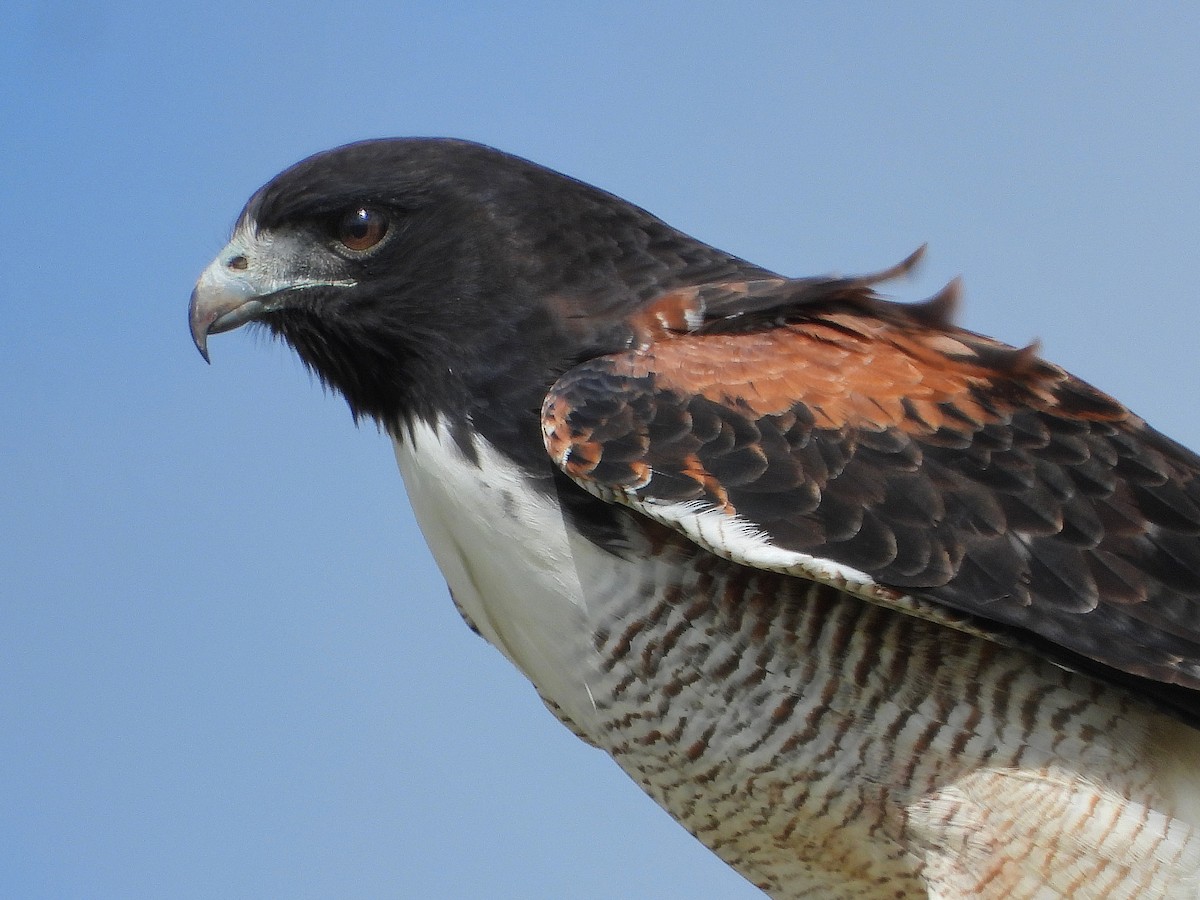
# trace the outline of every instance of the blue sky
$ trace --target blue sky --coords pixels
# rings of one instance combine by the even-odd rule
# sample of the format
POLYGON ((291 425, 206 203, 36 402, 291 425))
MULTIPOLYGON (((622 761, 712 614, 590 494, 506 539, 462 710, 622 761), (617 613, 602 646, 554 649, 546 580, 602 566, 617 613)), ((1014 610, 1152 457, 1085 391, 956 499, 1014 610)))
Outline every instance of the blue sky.
POLYGON ((190 288, 254 188, 303 155, 357 138, 396 134, 446 134, 482 140, 607 187, 709 242, 791 275, 876 270, 928 240, 928 262, 899 296, 916 298, 963 274, 965 325, 1020 345, 1040 337, 1045 355, 1116 395, 1173 437, 1199 447, 1200 313, 1193 286, 1200 233, 1200 12, 1183 4, 386 3, 181 5, 17 0, 0 30, 0 881, 0 895, 16 897, 757 897, 657 809, 608 760, 561 729, 514 670, 458 620, 408 510, 388 442, 315 385, 285 349, 240 332, 212 340, 213 367, 203 365, 187 337, 185 309, 190 288))

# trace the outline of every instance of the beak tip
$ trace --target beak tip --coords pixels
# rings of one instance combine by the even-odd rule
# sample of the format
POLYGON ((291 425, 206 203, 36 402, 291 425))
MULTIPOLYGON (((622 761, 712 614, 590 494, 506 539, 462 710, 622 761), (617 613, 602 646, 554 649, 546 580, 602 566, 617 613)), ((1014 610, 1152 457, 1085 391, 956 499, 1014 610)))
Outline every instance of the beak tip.
POLYGON ((196 348, 205 362, 211 364, 207 347, 208 329, 212 319, 203 313, 198 307, 196 294, 194 291, 189 307, 189 330, 196 348))

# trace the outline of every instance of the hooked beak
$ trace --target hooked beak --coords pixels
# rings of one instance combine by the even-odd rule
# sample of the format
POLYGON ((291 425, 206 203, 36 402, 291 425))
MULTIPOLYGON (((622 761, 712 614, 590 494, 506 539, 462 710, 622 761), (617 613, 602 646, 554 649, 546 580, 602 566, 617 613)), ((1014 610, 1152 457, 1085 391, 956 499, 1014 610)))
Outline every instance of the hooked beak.
POLYGON ((208 335, 232 330, 257 318, 267 311, 260 288, 242 275, 246 262, 245 255, 230 255, 227 248, 202 273, 191 295, 189 310, 190 331, 195 345, 206 362, 210 362, 207 346, 208 335))
POLYGON ((358 282, 350 278, 340 278, 335 265, 327 265, 323 272, 312 247, 294 236, 258 235, 249 226, 241 226, 227 245, 201 274, 192 293, 189 308, 189 326, 194 343, 203 358, 208 362, 207 340, 209 335, 232 330, 280 308, 300 290, 353 288, 358 282))

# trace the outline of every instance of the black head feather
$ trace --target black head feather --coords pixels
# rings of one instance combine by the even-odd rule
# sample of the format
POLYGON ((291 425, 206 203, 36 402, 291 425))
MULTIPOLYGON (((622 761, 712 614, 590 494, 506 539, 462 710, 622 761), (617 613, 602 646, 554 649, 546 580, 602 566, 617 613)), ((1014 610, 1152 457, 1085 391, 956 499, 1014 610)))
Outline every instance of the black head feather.
POLYGON ((311 156, 283 172, 254 195, 240 221, 257 232, 298 234, 315 247, 329 246, 333 224, 348 211, 362 206, 381 212, 390 222, 387 237, 368 254, 344 254, 344 276, 357 282, 352 289, 305 291, 264 315, 260 321, 290 344, 323 381, 345 395, 355 416, 373 418, 401 438, 405 421, 442 415, 470 424, 503 450, 523 458, 543 454, 537 421, 543 396, 560 373, 582 358, 621 349, 563 319, 563 309, 593 311, 610 319, 675 285, 763 273, 760 269, 688 237, 643 210, 605 192, 522 159, 476 144, 456 140, 415 138, 365 141, 311 156))

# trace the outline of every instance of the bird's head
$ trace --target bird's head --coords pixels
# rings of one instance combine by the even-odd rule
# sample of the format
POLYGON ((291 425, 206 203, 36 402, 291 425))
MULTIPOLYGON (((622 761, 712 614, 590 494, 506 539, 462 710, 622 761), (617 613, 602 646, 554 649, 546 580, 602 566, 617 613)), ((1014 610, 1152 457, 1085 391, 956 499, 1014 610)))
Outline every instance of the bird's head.
POLYGON ((355 416, 373 418, 398 436, 407 420, 447 415, 485 432, 521 430, 540 453, 537 418, 543 396, 560 373, 583 358, 622 349, 630 338, 621 325, 626 314, 671 285, 753 268, 673 229, 646 212, 607 193, 537 165, 481 145, 445 139, 411 138, 359 142, 313 156, 287 169, 254 194, 239 217, 230 241, 200 276, 189 305, 192 337, 207 360, 209 336, 255 322, 285 340, 321 379, 345 396, 355 416))
POLYGON ((496 164, 508 158, 473 144, 431 140, 387 140, 358 143, 310 157, 283 172, 254 194, 240 215, 230 241, 200 276, 190 303, 190 326, 196 345, 206 360, 208 336, 255 322, 287 341, 324 381, 344 394, 356 416, 370 416, 388 424, 465 374, 459 370, 476 359, 480 338, 491 328, 504 333, 529 313, 527 299, 512 287, 520 282, 519 263, 504 249, 505 229, 488 222, 493 203, 487 194, 513 175, 496 164), (505 290, 505 309, 485 309, 487 293, 505 290))

